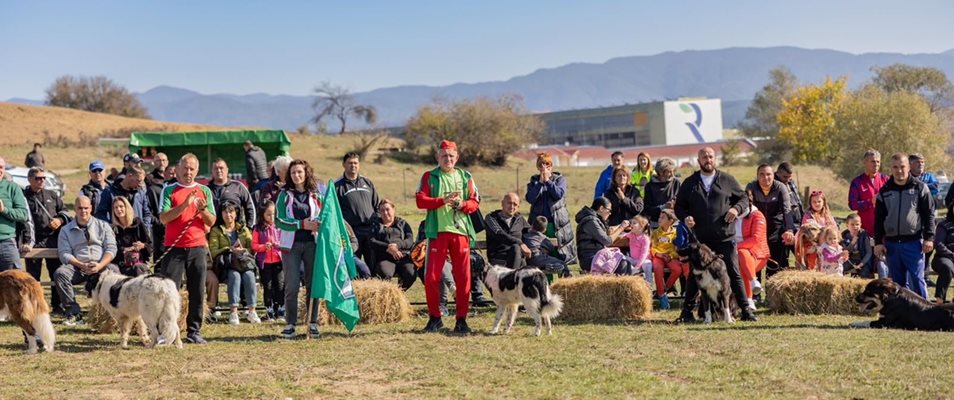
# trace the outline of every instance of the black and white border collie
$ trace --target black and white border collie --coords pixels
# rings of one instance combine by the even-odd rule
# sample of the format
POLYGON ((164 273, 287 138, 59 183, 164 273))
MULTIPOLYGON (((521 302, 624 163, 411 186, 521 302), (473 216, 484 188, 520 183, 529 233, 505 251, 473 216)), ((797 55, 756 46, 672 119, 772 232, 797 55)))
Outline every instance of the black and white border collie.
POLYGON ((529 268, 514 270, 505 267, 489 265, 485 266, 483 280, 491 295, 497 307, 496 315, 491 334, 497 334, 501 321, 506 315, 509 319, 505 332, 510 334, 518 312, 518 307, 521 303, 534 320, 536 325, 534 335, 540 336, 542 327, 542 320, 546 323, 548 335, 552 335, 552 328, 551 319, 557 317, 561 311, 563 306, 562 298, 558 295, 551 293, 545 273, 537 268, 529 268))

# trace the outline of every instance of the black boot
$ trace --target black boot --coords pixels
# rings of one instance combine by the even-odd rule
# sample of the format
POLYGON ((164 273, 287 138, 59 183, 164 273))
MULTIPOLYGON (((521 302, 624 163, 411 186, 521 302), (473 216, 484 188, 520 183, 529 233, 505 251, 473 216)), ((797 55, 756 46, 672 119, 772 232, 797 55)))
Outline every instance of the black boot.
POLYGON ((428 322, 426 326, 423 331, 426 333, 433 333, 437 332, 444 327, 441 317, 430 317, 428 322))
POLYGON ((471 333, 471 330, 467 324, 466 318, 458 318, 455 326, 453 332, 455 333, 462 334, 466 335, 471 333))
POLYGON ((680 315, 675 322, 682 323, 693 323, 697 322, 692 313, 691 309, 682 308, 680 315))
POLYGON ((754 312, 750 309, 747 308, 743 308, 741 312, 741 320, 744 321, 749 321, 754 322, 758 321, 758 319, 754 312))

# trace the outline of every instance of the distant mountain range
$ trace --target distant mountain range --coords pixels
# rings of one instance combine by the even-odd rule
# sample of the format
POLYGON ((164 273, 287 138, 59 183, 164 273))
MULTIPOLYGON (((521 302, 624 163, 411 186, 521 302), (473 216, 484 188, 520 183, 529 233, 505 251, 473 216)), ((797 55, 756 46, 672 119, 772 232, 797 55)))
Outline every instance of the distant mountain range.
MULTIPOLYGON (((553 68, 546 68, 503 81, 455 84, 447 86, 401 86, 379 89, 354 94, 359 103, 375 105, 379 113, 379 127, 402 125, 422 105, 436 98, 459 99, 507 94, 522 95, 530 111, 541 112, 586 108, 671 99, 689 96, 702 96, 723 99, 723 119, 725 128, 732 127, 743 118, 751 98, 767 82, 769 70, 780 65, 786 66, 803 82, 817 82, 828 76, 848 76, 850 85, 856 86, 871 78, 871 67, 901 63, 939 68, 954 79, 954 49, 937 54, 866 53, 857 55, 839 51, 790 47, 732 48, 716 50, 667 52, 655 55, 615 58, 603 63, 575 63, 553 68)), ((259 93, 246 95, 220 94, 203 94, 180 88, 160 86, 137 95, 154 119, 159 120, 233 126, 253 126, 293 130, 307 123, 313 115, 311 96, 272 95, 259 93)), ((9 99, 13 102, 36 104, 43 102, 27 99, 9 99)), ((329 121, 330 128, 334 129, 334 121, 329 121)))

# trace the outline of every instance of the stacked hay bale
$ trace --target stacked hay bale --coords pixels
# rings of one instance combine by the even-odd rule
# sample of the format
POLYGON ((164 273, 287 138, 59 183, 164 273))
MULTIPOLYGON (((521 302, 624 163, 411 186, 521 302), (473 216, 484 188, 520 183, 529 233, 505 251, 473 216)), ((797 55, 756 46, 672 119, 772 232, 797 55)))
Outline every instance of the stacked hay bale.
POLYGON ((837 276, 808 271, 784 271, 775 275, 765 283, 766 298, 770 309, 778 313, 795 314, 827 314, 862 315, 854 298, 863 291, 869 280, 837 276))
MULTIPOLYGON (((412 313, 412 309, 403 290, 395 282, 376 279, 353 281, 355 295, 358 300, 360 315, 360 324, 382 324, 403 322, 409 320, 412 313)), ((341 323, 326 307, 323 300, 319 304, 318 325, 341 325, 341 323)), ((298 297, 299 301, 298 319, 300 323, 306 323, 307 302, 305 296, 305 290, 301 290, 298 297)))
MULTIPOLYGON (((118 327, 115 321, 110 315, 107 310, 97 304, 92 304, 86 318, 87 324, 95 331, 101 333, 118 333, 118 327)), ((186 322, 189 302, 187 292, 180 290, 181 304, 181 308, 178 321, 180 331, 184 331, 186 327, 186 322)), ((138 332, 138 327, 134 326, 132 332, 138 332)), ((205 312, 207 315, 208 311, 206 308, 205 312)))
POLYGON ((652 309, 653 302, 650 290, 643 277, 629 276, 597 276, 587 275, 571 278, 559 279, 552 285, 551 290, 563 298, 564 306, 559 319, 574 321, 603 322, 637 320, 648 317, 652 309))

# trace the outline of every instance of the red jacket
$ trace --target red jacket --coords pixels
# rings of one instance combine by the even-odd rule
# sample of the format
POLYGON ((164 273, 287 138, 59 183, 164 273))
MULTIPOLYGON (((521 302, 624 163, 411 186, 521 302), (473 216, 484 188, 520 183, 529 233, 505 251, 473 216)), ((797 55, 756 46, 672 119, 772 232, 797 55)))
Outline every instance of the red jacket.
POLYGON ((738 244, 738 250, 747 249, 752 252, 753 256, 758 259, 769 258, 770 254, 769 248, 767 242, 767 224, 764 215, 758 210, 754 210, 741 221, 743 241, 738 244))

